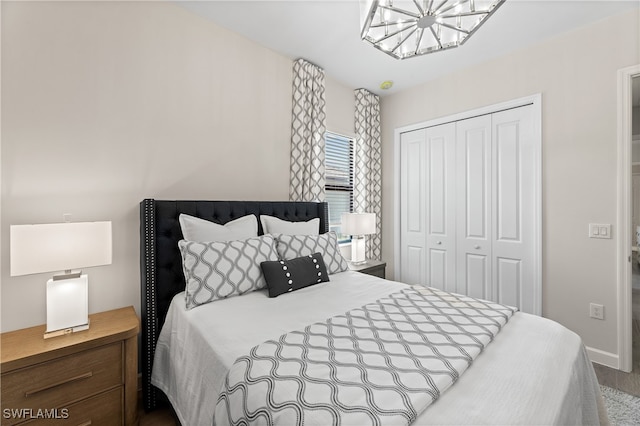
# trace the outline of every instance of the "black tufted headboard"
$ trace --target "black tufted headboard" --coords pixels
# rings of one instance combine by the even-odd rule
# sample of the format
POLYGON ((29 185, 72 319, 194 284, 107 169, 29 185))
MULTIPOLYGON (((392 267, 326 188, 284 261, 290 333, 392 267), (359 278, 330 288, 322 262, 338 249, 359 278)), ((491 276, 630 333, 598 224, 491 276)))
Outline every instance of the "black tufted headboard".
MULTIPOLYGON (((185 284, 178 245, 178 241, 183 238, 178 219, 179 215, 183 213, 222 224, 249 214, 274 216, 287 221, 305 221, 315 218, 320 218, 320 233, 328 232, 328 207, 326 203, 306 202, 223 201, 172 201, 145 199, 140 204, 141 295, 142 335, 142 350, 141 363, 143 379, 144 406, 147 411, 156 408, 156 389, 150 384, 152 366, 156 343, 171 301, 176 294, 184 290, 185 284)), ((259 236, 263 234, 262 226, 258 219, 259 236)))

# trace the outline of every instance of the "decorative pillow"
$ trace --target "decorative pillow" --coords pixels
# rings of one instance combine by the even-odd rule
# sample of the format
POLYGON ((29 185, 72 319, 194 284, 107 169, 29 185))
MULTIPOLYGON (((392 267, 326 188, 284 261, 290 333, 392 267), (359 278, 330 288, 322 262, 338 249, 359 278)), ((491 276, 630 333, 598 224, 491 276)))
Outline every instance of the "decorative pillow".
POLYGON ((214 242, 240 240, 258 236, 258 228, 256 216, 252 214, 230 221, 223 225, 218 224, 210 221, 184 214, 179 214, 179 221, 185 241, 206 242, 214 242))
POLYGON ((205 243, 181 240, 178 244, 181 252, 186 285, 186 305, 187 309, 216 300, 233 296, 264 288, 266 284, 260 265, 264 261, 278 260, 274 238, 270 236, 259 237, 227 242, 215 242, 205 243))
POLYGON ((277 243, 277 249, 280 259, 286 260, 309 255, 318 252, 322 255, 328 274, 332 274, 348 270, 348 264, 340 252, 335 232, 329 232, 324 234, 311 236, 307 235, 286 235, 280 234, 275 236, 277 243))
POLYGON ((268 261, 260 263, 266 281, 269 292, 269 297, 276 297, 284 293, 291 292, 297 290, 316 284, 329 281, 325 264, 320 253, 314 253, 314 254, 289 260, 268 261))
POLYGON ((297 235, 318 235, 319 233, 320 220, 318 217, 305 222, 293 222, 282 220, 278 218, 270 216, 260 215, 260 220, 262 224, 264 234, 274 234, 297 235))

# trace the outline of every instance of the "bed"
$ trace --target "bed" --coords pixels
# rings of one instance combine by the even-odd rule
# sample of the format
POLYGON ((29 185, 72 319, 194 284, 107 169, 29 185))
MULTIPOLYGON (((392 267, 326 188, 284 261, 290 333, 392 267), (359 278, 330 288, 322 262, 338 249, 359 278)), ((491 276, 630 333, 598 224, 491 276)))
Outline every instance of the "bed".
MULTIPOLYGON (((144 404, 146 410, 153 410, 164 397, 170 402, 183 426, 227 423, 227 411, 234 411, 234 389, 248 389, 247 383, 232 383, 244 373, 243 366, 255 360, 252 355, 302 330, 313 330, 303 338, 316 335, 312 328, 363 309, 367 317, 383 303, 400 295, 421 298, 455 298, 455 304, 470 302, 448 293, 419 288, 350 271, 337 272, 329 276, 329 281, 270 299, 264 289, 186 309, 185 301, 185 278, 178 243, 183 237, 178 218, 181 213, 223 224, 250 214, 273 216, 290 222, 303 222, 318 218, 320 233, 328 232, 327 203, 238 201, 161 201, 148 199, 141 202, 141 233, 142 363, 144 404)), ((447 371, 445 385, 424 386, 431 391, 426 408, 409 415, 386 412, 372 418, 354 416, 341 418, 343 424, 562 424, 607 424, 607 418, 595 375, 579 336, 553 321, 519 312, 509 312, 472 361, 464 365, 459 375, 453 370, 447 371)), ((305 424, 335 423, 335 418, 321 416, 305 418, 305 424)), ((276 417, 276 424, 290 424, 291 417, 276 417)), ((367 395, 376 394, 375 387, 362 391, 367 395)), ((400 396, 405 399, 415 398, 410 392, 400 396)), ((263 234, 262 225, 258 219, 258 233, 263 234)), ((342 365, 340 360, 332 360, 332 365, 342 365)), ((263 383, 271 382, 271 377, 263 377, 263 383)))

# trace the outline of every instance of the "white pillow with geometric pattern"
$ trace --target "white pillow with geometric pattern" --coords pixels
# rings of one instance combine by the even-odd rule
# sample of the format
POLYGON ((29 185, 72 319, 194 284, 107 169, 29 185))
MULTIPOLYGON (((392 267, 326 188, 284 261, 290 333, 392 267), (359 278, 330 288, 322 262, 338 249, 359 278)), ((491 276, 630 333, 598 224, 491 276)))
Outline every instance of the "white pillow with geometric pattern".
POLYGON ((348 270, 348 264, 340 252, 335 232, 329 232, 319 235, 290 235, 278 234, 274 235, 277 242, 277 252, 281 259, 288 260, 304 256, 308 256, 317 252, 321 253, 322 257, 327 269, 328 274, 332 274, 348 270))
POLYGON ((266 282, 260 266, 261 262, 278 260, 275 241, 271 235, 226 242, 213 242, 205 243, 182 240, 178 243, 181 253, 186 285, 185 289, 186 305, 187 309, 217 300, 242 294, 267 287, 266 282))

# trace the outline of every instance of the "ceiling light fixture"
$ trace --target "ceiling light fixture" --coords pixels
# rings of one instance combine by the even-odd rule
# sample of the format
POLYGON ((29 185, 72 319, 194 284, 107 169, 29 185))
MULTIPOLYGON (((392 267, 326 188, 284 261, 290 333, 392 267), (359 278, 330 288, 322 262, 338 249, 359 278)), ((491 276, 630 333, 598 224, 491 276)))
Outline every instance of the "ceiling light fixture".
POLYGON ((361 22, 361 38, 380 50, 397 59, 405 59, 456 47, 462 45, 506 0, 360 0, 361 22))

